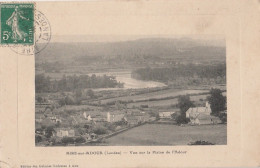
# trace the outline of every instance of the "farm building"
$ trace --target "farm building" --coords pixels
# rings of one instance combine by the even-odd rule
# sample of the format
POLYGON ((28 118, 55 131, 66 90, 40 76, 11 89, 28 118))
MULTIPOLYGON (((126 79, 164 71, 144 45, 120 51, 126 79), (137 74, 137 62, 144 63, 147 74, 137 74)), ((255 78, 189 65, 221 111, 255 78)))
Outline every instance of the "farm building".
POLYGON ((159 118, 162 119, 171 119, 171 115, 175 113, 176 112, 159 112, 159 118))
POLYGON ((208 115, 210 115, 211 111, 211 110, 210 106, 208 102, 206 102, 205 107, 193 107, 189 108, 186 112, 186 118, 194 117, 199 114, 203 114, 201 113, 208 115))
POLYGON ((107 112, 107 122, 115 122, 120 121, 124 118, 125 114, 126 113, 114 112, 107 112))
POLYGON ((221 123, 221 120, 217 117, 209 115, 211 114, 211 110, 210 106, 208 102, 206 102, 205 107, 195 107, 189 108, 186 112, 186 118, 188 118, 190 119, 190 123, 193 124, 203 125, 204 124, 217 124, 221 123))
POLYGON ((198 115, 194 117, 192 115, 190 118, 190 123, 193 124, 200 125, 213 124, 217 124, 221 123, 221 121, 218 117, 205 114, 201 113, 203 114, 198 114, 198 115))

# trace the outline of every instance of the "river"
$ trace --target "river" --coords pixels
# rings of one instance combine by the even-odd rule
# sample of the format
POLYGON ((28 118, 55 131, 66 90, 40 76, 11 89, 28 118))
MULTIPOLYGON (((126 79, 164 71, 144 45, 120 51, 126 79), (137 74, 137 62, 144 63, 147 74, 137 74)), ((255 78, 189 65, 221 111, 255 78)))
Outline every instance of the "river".
MULTIPOLYGON (((100 76, 106 75, 109 76, 115 76, 117 81, 125 84, 123 89, 134 89, 147 88, 160 87, 167 86, 163 83, 154 81, 144 81, 135 79, 131 77, 131 72, 129 71, 124 71, 120 72, 109 72, 95 73, 95 75, 100 76)), ((106 89, 106 90, 119 89, 117 88, 112 88, 108 89, 109 88, 105 88, 103 89, 99 89, 97 90, 102 90, 106 89)), ((90 75, 92 75, 91 73, 90 75)))

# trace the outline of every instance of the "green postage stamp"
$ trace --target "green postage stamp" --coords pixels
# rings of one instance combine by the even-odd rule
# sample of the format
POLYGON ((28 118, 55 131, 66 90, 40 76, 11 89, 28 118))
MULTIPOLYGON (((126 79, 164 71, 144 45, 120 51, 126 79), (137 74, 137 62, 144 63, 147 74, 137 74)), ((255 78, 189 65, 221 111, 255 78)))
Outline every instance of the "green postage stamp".
POLYGON ((1 37, 0 44, 10 44, 33 45, 34 43, 34 3, 2 3, 0 6, 1 23, 0 27, 1 33, 1 37))

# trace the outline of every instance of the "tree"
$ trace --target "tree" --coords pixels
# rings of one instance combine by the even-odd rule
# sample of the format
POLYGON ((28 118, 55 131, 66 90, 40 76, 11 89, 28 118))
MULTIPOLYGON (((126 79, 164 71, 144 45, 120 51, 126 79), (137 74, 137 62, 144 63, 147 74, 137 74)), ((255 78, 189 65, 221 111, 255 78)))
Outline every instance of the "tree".
POLYGON ((94 91, 92 89, 88 89, 86 93, 86 95, 90 97, 91 98, 95 97, 94 91))
POLYGON ((189 96, 187 95, 182 95, 184 96, 179 96, 178 101, 178 106, 180 109, 180 115, 176 117, 176 122, 179 124, 184 124, 188 122, 188 120, 186 118, 186 112, 189 108, 194 106, 194 105, 191 101, 189 96))
POLYGON ((207 99, 209 102, 211 109, 213 115, 219 115, 219 112, 223 111, 224 109, 225 111, 226 103, 226 97, 222 95, 222 93, 220 89, 211 89, 210 91, 210 95, 207 99))
POLYGON ((189 95, 181 95, 183 96, 179 96, 178 101, 178 106, 180 109, 182 115, 184 115, 189 108, 193 106, 194 106, 190 99, 189 95))
POLYGON ((43 103, 44 101, 44 100, 41 96, 37 96, 36 99, 38 103, 43 103))
POLYGON ((76 99, 77 98, 81 98, 82 96, 82 90, 80 89, 76 89, 74 94, 75 94, 76 99))
POLYGON ((53 135, 54 129, 52 126, 50 126, 46 128, 45 135, 48 139, 49 138, 53 135))

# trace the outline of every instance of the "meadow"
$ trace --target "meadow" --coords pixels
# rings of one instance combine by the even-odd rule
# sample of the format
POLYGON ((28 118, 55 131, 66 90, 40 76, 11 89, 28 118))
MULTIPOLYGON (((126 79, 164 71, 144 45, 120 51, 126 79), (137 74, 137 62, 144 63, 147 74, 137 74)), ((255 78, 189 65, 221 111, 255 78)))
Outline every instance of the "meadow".
POLYGON ((154 146, 163 145, 165 146, 170 145, 187 145, 188 143, 202 140, 203 141, 207 141, 213 143, 217 145, 227 145, 227 125, 223 124, 219 125, 209 125, 191 126, 187 126, 183 127, 175 125, 151 124, 147 124, 145 125, 139 126, 117 135, 106 139, 105 144, 103 145, 129 146, 134 145, 132 146, 145 145, 149 146, 156 145, 154 146))

